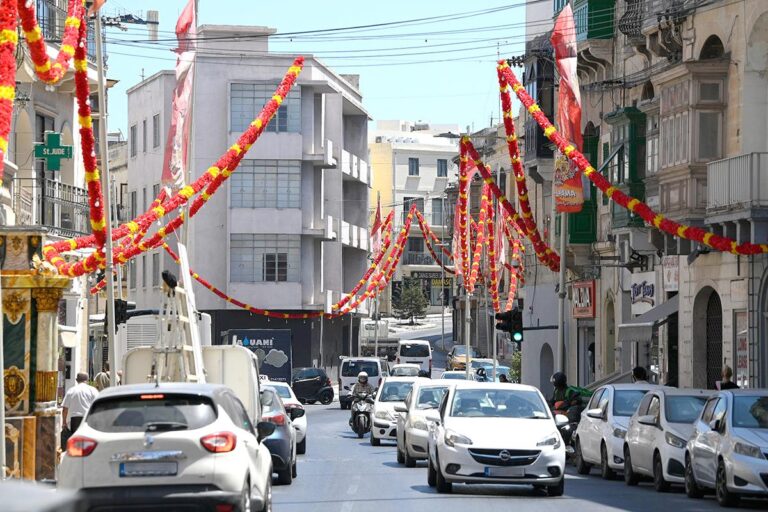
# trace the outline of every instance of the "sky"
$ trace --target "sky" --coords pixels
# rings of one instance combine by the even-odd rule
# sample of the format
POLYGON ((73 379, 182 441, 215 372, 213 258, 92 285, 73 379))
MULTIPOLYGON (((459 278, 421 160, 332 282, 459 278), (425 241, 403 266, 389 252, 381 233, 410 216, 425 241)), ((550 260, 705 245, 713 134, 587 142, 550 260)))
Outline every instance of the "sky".
MULTIPOLYGON (((270 40, 270 52, 313 54, 339 73, 359 74, 363 103, 373 119, 397 119, 459 125, 463 129, 478 130, 498 120, 500 112, 495 64, 497 56, 508 57, 524 53, 525 0, 486 0, 471 2, 451 0, 362 0, 354 1, 342 0, 275 2, 259 0, 199 0, 198 24, 230 24, 270 26, 278 30, 270 40), (295 34, 301 32, 374 25, 380 26, 309 34, 295 34)), ((120 81, 109 92, 109 131, 127 133, 127 89, 161 69, 174 69, 175 23, 187 0, 108 0, 101 13, 106 16, 129 13, 145 18, 147 9, 159 10, 159 42, 149 42, 145 26, 125 24, 125 32, 113 26, 107 29, 108 77, 120 81)))

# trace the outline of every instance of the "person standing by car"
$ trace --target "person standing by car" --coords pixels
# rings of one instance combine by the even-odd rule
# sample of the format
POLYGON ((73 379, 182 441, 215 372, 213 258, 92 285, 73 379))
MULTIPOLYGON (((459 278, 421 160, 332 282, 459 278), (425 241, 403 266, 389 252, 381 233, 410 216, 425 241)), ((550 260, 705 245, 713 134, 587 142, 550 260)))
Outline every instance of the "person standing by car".
POLYGON ((719 388, 721 390, 740 389, 738 385, 732 382, 732 370, 729 366, 725 365, 722 370, 722 379, 719 388))
POLYGON ((82 372, 77 374, 76 379, 77 384, 68 390, 62 402, 63 412, 63 421, 64 425, 69 427, 69 431, 73 433, 77 430, 81 423, 83 418, 98 394, 98 390, 94 387, 88 384, 88 375, 82 372))
POLYGON ((648 376, 647 372, 645 368, 640 366, 636 366, 632 371, 632 377, 633 383, 646 384, 648 383, 648 376))

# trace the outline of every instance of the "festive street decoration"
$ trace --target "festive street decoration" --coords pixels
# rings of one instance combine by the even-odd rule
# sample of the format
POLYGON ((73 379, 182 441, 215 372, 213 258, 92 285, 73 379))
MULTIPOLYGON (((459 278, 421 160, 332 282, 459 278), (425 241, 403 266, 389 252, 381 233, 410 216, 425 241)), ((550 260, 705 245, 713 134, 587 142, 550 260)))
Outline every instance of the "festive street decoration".
POLYGON ((484 185, 482 190, 480 208, 478 216, 476 232, 473 228, 476 238, 472 255, 472 260, 469 280, 465 286, 469 294, 473 293, 478 277, 485 236, 486 226, 487 207, 489 202, 488 195, 489 190, 487 185, 484 185))
POLYGON ((642 201, 626 194, 613 185, 594 168, 583 155, 561 135, 557 131, 540 108, 525 90, 509 67, 503 70, 504 75, 523 105, 544 131, 544 135, 556 145, 561 152, 565 155, 611 200, 642 218, 647 224, 676 237, 692 241, 719 251, 740 255, 748 255, 768 253, 768 244, 740 243, 732 239, 712 233, 700 228, 681 224, 657 213, 642 201))
POLYGON ((500 312, 499 287, 497 268, 498 261, 496 241, 496 226, 494 216, 494 206, 492 201, 487 201, 486 204, 487 229, 488 233, 487 240, 487 250, 490 273, 490 293, 494 312, 500 312))

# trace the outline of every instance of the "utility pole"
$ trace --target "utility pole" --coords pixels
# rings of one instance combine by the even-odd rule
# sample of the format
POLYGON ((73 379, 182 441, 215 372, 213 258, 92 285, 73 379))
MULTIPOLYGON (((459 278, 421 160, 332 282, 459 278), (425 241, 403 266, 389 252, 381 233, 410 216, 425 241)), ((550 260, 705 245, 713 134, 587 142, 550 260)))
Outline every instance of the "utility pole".
POLYGON ((465 368, 466 380, 470 381, 470 371, 471 367, 470 360, 470 341, 471 319, 471 315, 470 311, 471 305, 471 295, 467 289, 465 284, 465 289, 464 320, 464 328, 465 348, 466 352, 465 359, 466 363, 465 368))
POLYGON ((567 295, 565 287, 566 259, 566 247, 567 213, 561 211, 560 216, 560 263, 558 293, 559 302, 558 315, 558 328, 557 367, 558 371, 565 372, 565 359, 566 315, 566 299, 567 295))
POLYGON ((440 258, 441 274, 441 342, 442 350, 445 351, 445 315, 446 297, 445 278, 444 255, 442 251, 445 246, 444 237, 447 226, 445 212, 445 191, 441 197, 441 219, 440 219, 442 227, 440 241, 441 249, 437 256, 440 258))

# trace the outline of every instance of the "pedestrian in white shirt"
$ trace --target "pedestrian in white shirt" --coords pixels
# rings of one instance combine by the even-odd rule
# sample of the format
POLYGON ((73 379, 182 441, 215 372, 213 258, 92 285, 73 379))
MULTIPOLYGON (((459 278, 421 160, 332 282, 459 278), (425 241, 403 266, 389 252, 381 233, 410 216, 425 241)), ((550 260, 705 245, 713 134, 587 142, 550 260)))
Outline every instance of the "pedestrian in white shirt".
POLYGON ((76 377, 77 384, 67 391, 62 403, 63 411, 63 419, 64 425, 69 427, 70 432, 75 432, 81 424, 83 418, 98 394, 98 390, 94 387, 88 384, 88 375, 85 373, 78 373, 76 377))

